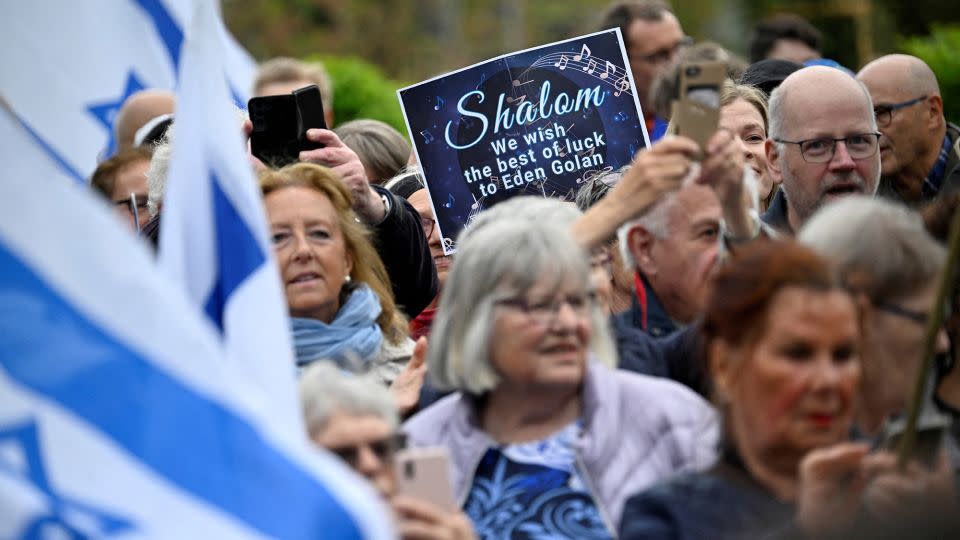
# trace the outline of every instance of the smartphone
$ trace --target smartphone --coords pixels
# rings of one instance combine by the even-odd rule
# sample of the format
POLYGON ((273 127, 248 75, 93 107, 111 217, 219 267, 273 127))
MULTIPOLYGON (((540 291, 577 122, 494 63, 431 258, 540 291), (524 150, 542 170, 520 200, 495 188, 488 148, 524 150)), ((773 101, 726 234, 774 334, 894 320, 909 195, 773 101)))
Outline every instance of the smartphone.
POLYGON ((253 127, 250 138, 252 154, 268 166, 278 168, 299 161, 300 143, 299 116, 296 98, 291 94, 268 96, 251 98, 248 103, 248 110, 253 127))
POLYGON ((721 88, 727 76, 726 64, 719 62, 690 62, 681 64, 678 100, 674 102, 672 118, 677 127, 677 134, 692 138, 705 150, 709 138, 718 130, 721 88))
MULTIPOLYGON (((950 426, 950 418, 942 414, 925 413, 918 418, 915 440, 911 457, 929 467, 933 467, 936 463, 937 457, 945 436, 950 426)), ((879 448, 892 452, 897 452, 906 426, 906 420, 902 418, 885 423, 875 448, 879 448)))
POLYGON ((457 507, 450 480, 450 460, 446 449, 441 447, 434 448, 418 448, 399 451, 395 457, 395 465, 397 488, 398 493, 429 502, 443 510, 449 512, 456 511, 457 507))
POLYGON ((292 94, 257 97, 248 101, 248 109, 253 127, 251 135, 251 150, 254 155, 270 167, 280 167, 297 162, 301 151, 322 148, 322 144, 309 141, 306 136, 306 130, 314 128, 326 129, 322 98, 319 89, 315 84, 295 90, 292 94))

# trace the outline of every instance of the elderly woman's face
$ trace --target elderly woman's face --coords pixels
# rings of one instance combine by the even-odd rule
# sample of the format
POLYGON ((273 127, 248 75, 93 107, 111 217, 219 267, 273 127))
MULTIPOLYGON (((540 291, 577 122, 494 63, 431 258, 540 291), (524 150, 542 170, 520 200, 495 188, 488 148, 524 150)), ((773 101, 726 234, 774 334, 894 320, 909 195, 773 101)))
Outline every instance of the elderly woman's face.
POLYGON ((583 283, 568 278, 557 287, 555 280, 542 277, 526 294, 504 298, 495 307, 494 335, 491 340, 491 363, 502 379, 502 383, 520 387, 574 387, 580 384, 584 374, 591 333, 589 313, 594 304, 583 283))
POLYGON ((822 291, 789 286, 777 293, 768 309, 765 332, 756 343, 728 351, 732 362, 714 362, 715 378, 719 392, 729 403, 729 422, 739 446, 746 446, 761 455, 773 450, 801 453, 846 439, 851 424, 853 403, 860 376, 860 361, 858 353, 859 329, 856 308, 850 296, 842 291, 822 291))
POLYGON ((273 243, 290 314, 296 317, 314 318, 330 323, 339 309, 339 293, 352 268, 352 262, 348 255, 335 208, 325 194, 305 187, 293 186, 277 190, 266 196, 265 202, 273 243))

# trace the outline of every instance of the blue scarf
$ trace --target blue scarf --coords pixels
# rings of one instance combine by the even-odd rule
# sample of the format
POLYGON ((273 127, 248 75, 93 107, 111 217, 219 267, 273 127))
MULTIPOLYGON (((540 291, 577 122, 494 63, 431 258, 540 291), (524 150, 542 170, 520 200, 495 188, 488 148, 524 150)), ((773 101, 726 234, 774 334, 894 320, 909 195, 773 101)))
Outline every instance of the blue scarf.
POLYGON ((353 365, 359 360, 366 364, 378 354, 383 340, 382 332, 376 321, 381 312, 381 307, 377 295, 366 285, 360 285, 353 290, 348 299, 340 308, 334 320, 329 324, 310 318, 292 318, 293 336, 298 367, 302 367, 315 360, 324 359, 335 361, 340 368, 356 371, 358 366, 353 365))

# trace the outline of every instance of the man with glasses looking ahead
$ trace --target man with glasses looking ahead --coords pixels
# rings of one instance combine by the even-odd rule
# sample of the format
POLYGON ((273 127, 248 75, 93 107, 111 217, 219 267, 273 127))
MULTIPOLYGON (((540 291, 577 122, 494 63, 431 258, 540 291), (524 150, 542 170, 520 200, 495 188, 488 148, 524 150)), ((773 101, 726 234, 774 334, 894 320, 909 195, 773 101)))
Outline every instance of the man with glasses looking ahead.
POLYGON ((654 116, 650 89, 655 78, 674 63, 681 48, 692 44, 692 39, 685 35, 678 20, 667 3, 659 0, 628 0, 614 3, 605 12, 599 30, 619 27, 623 37, 640 104, 645 117, 647 130, 653 143, 655 132, 661 132, 665 129, 655 130, 658 123, 663 123, 665 128, 665 121, 654 116))
POLYGON ((880 175, 879 134, 869 93, 858 81, 843 71, 831 67, 813 66, 794 72, 772 93, 769 104, 769 137, 765 144, 769 168, 775 180, 782 182, 781 187, 763 218, 764 222, 785 234, 793 234, 822 206, 837 198, 857 194, 872 196, 876 193, 880 175))
POLYGON ((943 104, 936 76, 926 63, 913 56, 897 54, 881 57, 867 64, 856 76, 868 89, 872 97, 879 129, 883 135, 880 142, 882 173, 879 194, 884 197, 904 202, 910 205, 930 201, 939 195, 960 189, 960 127, 945 120, 943 112, 943 104))

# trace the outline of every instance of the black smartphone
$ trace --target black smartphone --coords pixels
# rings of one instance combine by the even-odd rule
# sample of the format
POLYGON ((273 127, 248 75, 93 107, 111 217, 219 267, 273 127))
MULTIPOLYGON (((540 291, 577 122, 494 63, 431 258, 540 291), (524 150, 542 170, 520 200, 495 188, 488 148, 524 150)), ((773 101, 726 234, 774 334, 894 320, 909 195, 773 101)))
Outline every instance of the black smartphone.
MULTIPOLYGON (((920 415, 917 425, 915 441, 911 457, 929 467, 934 467, 939 452, 950 426, 950 418, 940 414, 927 413, 920 415)), ((885 422, 880 435, 873 447, 895 452, 898 450, 906 425, 905 419, 902 418, 885 422)))
POLYGON ((326 129, 322 98, 319 89, 315 84, 295 90, 292 94, 259 97, 253 98, 248 102, 248 110, 253 127, 251 135, 251 150, 254 155, 270 167, 280 167, 297 162, 301 151, 322 148, 322 144, 309 141, 306 136, 306 130, 315 128, 326 129))
POLYGON ((299 127, 301 131, 301 150, 309 150, 323 147, 322 144, 310 141, 306 137, 306 130, 316 128, 327 129, 324 113, 322 98, 319 88, 315 85, 311 85, 306 87, 295 90, 293 94, 296 100, 299 113, 300 123, 299 127))
POLYGON ((248 110, 253 127, 250 139, 252 154, 270 167, 281 167, 298 161, 301 144, 300 137, 299 117, 296 98, 291 94, 257 97, 250 99, 248 103, 248 110))

